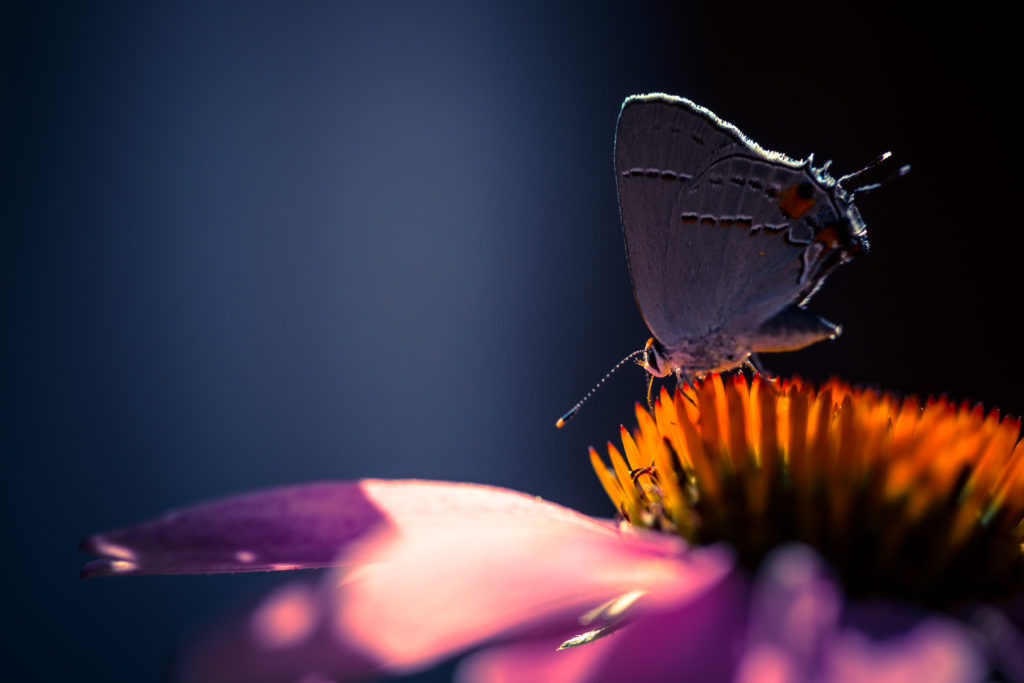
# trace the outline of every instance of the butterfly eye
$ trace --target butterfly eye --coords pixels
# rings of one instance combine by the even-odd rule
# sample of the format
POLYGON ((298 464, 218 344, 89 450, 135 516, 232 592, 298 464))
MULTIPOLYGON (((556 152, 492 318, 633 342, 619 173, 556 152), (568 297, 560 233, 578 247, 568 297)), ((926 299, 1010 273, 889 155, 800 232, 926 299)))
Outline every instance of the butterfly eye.
POLYGON ((644 364, 647 370, 654 376, 662 377, 669 373, 663 366, 664 360, 664 356, 659 349, 660 344, 655 338, 651 337, 646 344, 644 351, 644 364))
MULTIPOLYGON (((657 362, 656 355, 653 346, 650 341, 645 349, 644 364, 647 368, 653 371, 656 371, 657 362)), ((651 341, 653 341, 652 337, 651 341)))

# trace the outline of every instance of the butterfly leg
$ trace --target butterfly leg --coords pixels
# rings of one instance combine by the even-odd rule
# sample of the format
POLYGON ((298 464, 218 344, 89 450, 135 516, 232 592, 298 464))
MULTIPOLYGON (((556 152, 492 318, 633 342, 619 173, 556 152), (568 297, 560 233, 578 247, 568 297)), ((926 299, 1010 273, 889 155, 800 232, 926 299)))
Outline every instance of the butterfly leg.
POLYGON ((756 374, 769 381, 773 381, 777 378, 771 373, 766 370, 760 361, 759 357, 752 352, 745 361, 745 364, 756 374))
POLYGON ((682 389, 688 388, 692 391, 694 398, 697 394, 697 391, 693 383, 691 375, 685 372, 680 368, 676 368, 675 373, 677 381, 677 389, 690 403, 696 407, 694 400, 682 389))

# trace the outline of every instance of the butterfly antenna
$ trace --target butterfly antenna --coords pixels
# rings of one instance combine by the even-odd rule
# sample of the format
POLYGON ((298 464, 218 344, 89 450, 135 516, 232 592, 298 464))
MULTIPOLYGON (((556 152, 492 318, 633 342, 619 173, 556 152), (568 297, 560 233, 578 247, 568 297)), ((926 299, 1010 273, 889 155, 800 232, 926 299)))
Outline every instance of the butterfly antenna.
POLYGON ((573 418, 582 406, 608 379, 613 374, 628 362, 633 360, 638 356, 644 353, 647 349, 640 349, 633 352, 616 364, 576 405, 560 417, 556 422, 556 428, 562 428, 569 420, 573 418))
POLYGON ((837 180, 837 184, 841 185, 847 181, 851 180, 876 167, 889 159, 893 154, 889 151, 879 155, 862 168, 856 171, 841 177, 837 180))
POLYGON ((857 194, 872 191, 882 187, 897 179, 906 175, 911 169, 910 165, 904 165, 894 173, 881 182, 873 183, 861 186, 852 190, 850 194, 857 194))
MULTIPOLYGON (((904 165, 883 181, 864 185, 849 191, 853 195, 867 192, 875 190, 909 173, 910 169, 910 165, 904 165)), ((848 181, 856 178, 886 161, 892 156, 892 152, 885 152, 875 158, 870 162, 859 170, 841 177, 836 181, 839 186, 848 181)))

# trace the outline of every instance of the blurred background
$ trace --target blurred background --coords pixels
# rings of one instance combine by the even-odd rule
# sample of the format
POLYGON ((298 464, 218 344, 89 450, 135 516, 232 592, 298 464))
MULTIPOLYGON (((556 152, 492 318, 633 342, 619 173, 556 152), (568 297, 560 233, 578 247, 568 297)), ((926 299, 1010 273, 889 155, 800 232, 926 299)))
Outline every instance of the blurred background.
MULTIPOLYGON (((1020 261, 1024 239, 1016 213, 1020 143, 1008 94, 1020 81, 1010 56, 1010 22, 980 13, 929 17, 823 4, 459 2, 413 3, 147 3, 3 2, 0 284, 4 574, 7 680, 169 681, 178 652, 198 627, 287 578, 274 574, 80 581, 80 538, 191 502, 262 487, 319 479, 425 477, 490 483, 522 490, 601 516, 613 514, 586 462, 586 447, 614 437, 646 390, 643 370, 627 367, 562 431, 552 424, 610 368, 649 337, 633 301, 619 226, 612 157, 615 121, 624 96, 656 90, 682 95, 708 107, 770 150, 834 161, 834 171, 851 172, 885 149, 914 168, 908 177, 860 200, 873 250, 833 274, 810 308, 845 328, 838 341, 763 359, 769 370, 820 380, 833 375, 906 393, 944 393, 1022 414, 1024 371, 1017 357, 1020 261)), ((447 680, 450 664, 410 680, 447 680)))

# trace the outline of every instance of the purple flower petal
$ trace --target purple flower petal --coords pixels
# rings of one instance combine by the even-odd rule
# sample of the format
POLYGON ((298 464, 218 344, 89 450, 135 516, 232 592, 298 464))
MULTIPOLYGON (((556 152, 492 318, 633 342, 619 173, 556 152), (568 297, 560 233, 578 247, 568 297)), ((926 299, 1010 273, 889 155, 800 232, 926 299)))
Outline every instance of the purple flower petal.
POLYGON ((528 639, 488 648, 467 657, 459 664, 455 679, 456 683, 476 683, 482 681, 493 683, 580 683, 597 680, 610 650, 614 649, 614 638, 608 637, 582 646, 559 651, 552 647, 553 641, 565 640, 574 635, 571 631, 566 631, 557 636, 528 639))
MULTIPOLYGON (((603 524, 566 508, 517 492, 481 485, 410 480, 393 481, 365 480, 356 482, 327 482, 272 489, 194 505, 136 525, 92 536, 81 547, 103 557, 85 565, 81 575, 206 573, 281 570, 335 566, 349 544, 373 531, 389 527, 412 535, 420 530, 441 529, 465 519, 500 520, 541 518, 587 529, 603 524)), ((605 528, 607 534, 614 534, 612 527, 605 528)))
POLYGON ((807 680, 814 678, 821 669, 828 645, 834 636, 841 608, 841 598, 838 589, 825 574, 823 563, 810 548, 798 545, 782 547, 767 557, 756 579, 748 626, 747 643, 737 677, 739 682, 807 680))
POLYGON ((908 633, 881 641, 874 641, 862 632, 850 629, 841 632, 830 645, 826 672, 821 680, 845 683, 915 683, 921 681, 932 683, 959 683, 982 680, 987 669, 975 644, 960 625, 951 619, 933 617, 917 623, 908 633))
POLYGON ((557 652, 551 648, 552 638, 532 640, 488 648, 468 657, 460 664, 457 679, 460 683, 483 681, 490 683, 588 683, 594 681, 728 681, 732 679, 738 652, 742 649, 749 595, 748 579, 740 573, 733 573, 730 577, 710 587, 692 600, 667 611, 643 615, 610 636, 582 646, 557 652))
MULTIPOLYGON (((482 521, 468 518, 449 527, 409 536, 380 536, 348 558, 357 568, 339 576, 335 594, 337 635, 346 643, 354 643, 392 670, 413 670, 488 640, 528 637, 537 630, 576 628, 576 634, 588 629, 577 624, 580 615, 626 593, 643 593, 628 613, 632 615, 663 611, 697 598, 732 570, 732 554, 719 546, 689 550, 677 537, 614 531, 595 521, 583 526, 572 520, 533 518, 482 521)), ((552 636, 549 645, 553 650, 561 643, 552 636)))
POLYGON ((251 614, 230 620, 207 632, 188 653, 181 665, 180 680, 190 683, 322 683, 363 679, 376 668, 376 664, 335 638, 324 606, 330 603, 325 597, 323 582, 305 580, 288 582, 267 596, 251 614))
POLYGON ((816 681, 842 683, 915 683, 919 681, 954 683, 980 680, 985 669, 980 652, 964 628, 952 619, 931 615, 914 606, 902 606, 891 601, 862 603, 843 615, 842 595, 827 574, 823 563, 813 550, 802 546, 786 546, 775 551, 767 558, 757 578, 748 629, 748 639, 737 677, 738 683, 759 683, 763 681, 816 681))
POLYGON ((994 606, 982 605, 974 608, 969 618, 972 633, 979 641, 982 649, 993 666, 1001 671, 1005 679, 1012 681, 1024 681, 1024 635, 1008 613, 994 606))
MULTIPOLYGON (((607 526, 595 522, 588 534, 559 523, 519 519, 503 525, 490 520, 484 530, 474 519, 435 535, 384 534, 357 548, 356 565, 348 574, 330 573, 319 582, 291 582, 267 597, 249 615, 211 632, 192 651, 185 664, 186 679, 193 683, 265 683, 288 680, 347 681, 372 673, 414 670, 487 641, 533 640, 537 648, 552 656, 560 643, 584 629, 577 619, 590 608, 633 587, 651 591, 637 604, 636 619, 647 626, 633 647, 644 651, 654 641, 667 652, 701 654, 705 661, 732 661, 728 649, 718 659, 701 652, 719 632, 714 627, 722 604, 702 598, 731 567, 731 556, 720 549, 702 549, 671 557, 655 550, 660 543, 630 534, 609 536, 607 526), (680 630, 665 630, 656 614, 692 602, 706 604, 689 619, 669 622, 708 637, 688 649, 670 641, 680 630), (457 547, 450 546, 443 536, 457 540, 457 547)), ((538 675, 554 663, 562 672, 548 681, 570 680, 574 661, 586 669, 586 659, 622 637, 618 634, 559 654, 556 660, 536 660, 538 675)), ((665 536, 671 547, 679 549, 678 539, 665 536)))
POLYGON ((289 583, 231 627, 218 630, 194 650, 185 669, 191 681, 265 681, 312 676, 310 680, 344 680, 376 669, 411 670, 493 639, 528 638, 547 632, 549 650, 584 628, 577 623, 581 614, 625 593, 643 594, 630 608, 630 616, 669 610, 698 598, 732 570, 732 554, 723 548, 690 549, 677 537, 620 528, 530 496, 492 487, 416 481, 366 481, 355 484, 322 484, 275 490, 199 505, 138 526, 93 537, 88 546, 108 553, 100 568, 122 559, 133 563, 137 572, 237 569, 228 559, 243 548, 271 562, 286 560, 344 567, 316 582, 289 583), (307 539, 297 549, 288 542, 289 529, 307 539))
POLYGON ((86 564, 81 575, 204 573, 279 570, 330 566, 344 546, 385 521, 385 516, 367 496, 360 483, 318 483, 268 490, 192 506, 137 525, 92 536, 83 543, 83 548, 104 557, 86 564))

